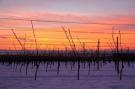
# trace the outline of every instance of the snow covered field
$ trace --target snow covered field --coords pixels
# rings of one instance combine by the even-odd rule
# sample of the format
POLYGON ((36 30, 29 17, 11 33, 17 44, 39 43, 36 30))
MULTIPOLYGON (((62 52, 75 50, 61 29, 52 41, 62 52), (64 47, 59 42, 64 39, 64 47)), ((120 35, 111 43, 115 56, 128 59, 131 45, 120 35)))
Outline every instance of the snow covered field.
POLYGON ((5 65, 0 64, 0 89, 135 89, 135 68, 132 66, 134 65, 130 66, 125 65, 123 71, 122 80, 120 80, 118 75, 116 71, 115 70, 114 63, 106 63, 100 70, 94 69, 94 67, 92 64, 89 72, 88 66, 86 63, 85 68, 82 64, 81 66, 80 73, 80 80, 77 80, 77 64, 71 71, 71 67, 69 64, 66 68, 64 63, 61 63, 60 68, 59 74, 57 74, 57 64, 56 62, 54 66, 50 66, 49 64, 47 71, 46 70, 46 65, 42 64, 40 64, 39 69, 37 75, 37 80, 34 80, 35 68, 35 66, 33 69, 31 65, 29 65, 28 69, 28 73, 26 76, 26 66, 23 66, 21 72, 20 71, 20 64, 15 70, 15 66, 8 66, 8 64, 3 64, 5 65))

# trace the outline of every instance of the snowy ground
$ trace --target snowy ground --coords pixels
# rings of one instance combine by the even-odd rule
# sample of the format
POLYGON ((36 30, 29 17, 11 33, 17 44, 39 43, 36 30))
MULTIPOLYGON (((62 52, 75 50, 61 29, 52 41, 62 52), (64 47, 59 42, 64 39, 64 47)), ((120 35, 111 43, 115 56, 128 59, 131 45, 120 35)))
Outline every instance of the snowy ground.
POLYGON ((94 70, 94 68, 92 65, 91 68, 90 74, 88 74, 88 66, 84 67, 81 67, 80 72, 80 80, 77 80, 77 66, 71 70, 71 68, 69 64, 67 68, 65 68, 64 64, 61 63, 59 75, 57 75, 57 67, 56 65, 50 68, 50 66, 48 66, 48 70, 46 73, 46 65, 45 67, 42 63, 40 66, 38 72, 37 80, 34 80, 35 68, 33 68, 30 66, 29 65, 27 77, 26 74, 26 66, 22 67, 22 71, 20 73, 20 66, 17 67, 17 70, 14 69, 12 65, 12 67, 7 65, 7 64, 4 65, 0 64, 0 89, 135 89, 135 83, 134 85, 135 79, 135 68, 131 67, 125 66, 123 72, 123 79, 121 80, 119 80, 119 78, 116 72, 115 71, 114 64, 112 63, 108 63, 105 65, 99 70, 94 70))

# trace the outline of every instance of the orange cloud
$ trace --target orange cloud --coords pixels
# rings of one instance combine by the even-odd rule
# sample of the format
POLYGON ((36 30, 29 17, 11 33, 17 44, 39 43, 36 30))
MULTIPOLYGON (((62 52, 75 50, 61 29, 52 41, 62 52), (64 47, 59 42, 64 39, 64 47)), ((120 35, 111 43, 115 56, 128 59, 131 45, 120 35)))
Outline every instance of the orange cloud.
MULTIPOLYGON (((73 36, 75 42, 78 48, 82 48, 80 46, 79 39, 78 41, 77 36, 80 40, 80 41, 85 43, 88 50, 89 49, 95 49, 97 44, 97 40, 100 39, 101 43, 101 48, 104 49, 110 49, 107 43, 107 42, 111 41, 112 43, 112 36, 111 31, 112 33, 112 27, 116 25, 111 25, 91 24, 87 24, 67 23, 51 23, 37 22, 33 22, 35 30, 37 42, 38 42, 38 47, 41 49, 51 49, 53 48, 58 49, 56 48, 64 49, 66 45, 67 46, 69 47, 69 44, 63 31, 60 26, 64 26, 71 29, 71 32, 73 36)), ((3 20, 1 21, 0 22, 0 28, 1 28, 0 32, 0 37, 1 41, 0 45, 0 49, 7 49, 12 48, 10 49, 15 49, 14 45, 13 44, 13 40, 16 45, 16 49, 21 49, 21 48, 17 41, 14 37, 10 29, 15 28, 15 32, 17 33, 19 39, 23 44, 24 42, 24 35, 27 34, 26 47, 28 49, 35 49, 34 43, 34 39, 30 22, 30 21, 9 20, 3 20), (5 38, 1 36, 2 35, 8 35, 9 37, 10 38, 5 38), (6 27, 8 27, 9 30, 1 30, 6 27)), ((93 18, 90 16, 82 16, 78 14, 70 15, 66 15, 58 13, 41 13, 37 14, 33 13, 25 13, 17 16, 20 17, 32 19, 45 19, 54 20, 71 21, 82 22, 86 23, 87 22, 105 23, 112 24, 134 24, 135 22, 135 20, 133 16, 126 16, 110 17, 98 18, 93 18)), ((134 38, 135 38, 134 34, 122 34, 122 42, 123 47, 128 47, 135 48, 135 47, 133 44, 129 44, 129 43, 133 43, 135 42, 134 38)), ((121 26, 116 26, 115 29, 115 33, 118 33, 118 30, 121 30, 122 33, 135 33, 134 28, 135 30, 135 27, 121 26)), ((115 38, 117 36, 119 36, 119 34, 115 34, 115 38)))

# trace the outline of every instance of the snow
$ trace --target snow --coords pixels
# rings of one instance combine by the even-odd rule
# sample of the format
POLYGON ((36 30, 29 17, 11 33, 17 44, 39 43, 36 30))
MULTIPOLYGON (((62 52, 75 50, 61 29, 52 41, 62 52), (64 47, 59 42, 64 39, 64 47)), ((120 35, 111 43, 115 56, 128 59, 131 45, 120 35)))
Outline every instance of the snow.
POLYGON ((57 75, 57 64, 56 62, 54 66, 48 66, 47 73, 46 70, 46 65, 42 64, 40 64, 40 65, 37 76, 37 80, 34 80, 35 68, 35 66, 33 69, 31 65, 29 65, 28 72, 27 76, 26 73, 26 66, 23 66, 22 69, 21 73, 20 71, 20 64, 17 68, 17 70, 16 71, 14 66, 8 66, 8 64, 3 64, 5 65, 0 64, 0 89, 135 89, 135 83, 134 85, 135 79, 135 69, 132 67, 128 67, 126 64, 123 71, 123 76, 122 80, 119 80, 119 77, 116 72, 113 63, 108 63, 103 66, 100 70, 94 70, 94 68, 92 64, 90 74, 88 74, 88 69, 89 71, 87 64, 85 68, 81 65, 80 74, 80 80, 77 80, 77 64, 71 71, 71 68, 69 64, 67 68, 66 68, 64 63, 61 63, 59 75, 57 75))

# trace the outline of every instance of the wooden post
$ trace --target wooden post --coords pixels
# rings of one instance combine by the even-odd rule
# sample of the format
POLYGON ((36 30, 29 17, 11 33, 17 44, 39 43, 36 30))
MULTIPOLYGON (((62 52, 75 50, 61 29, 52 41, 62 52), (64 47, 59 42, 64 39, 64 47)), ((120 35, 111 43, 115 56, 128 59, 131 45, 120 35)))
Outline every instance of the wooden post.
POLYGON ((119 52, 119 38, 117 36, 117 40, 116 49, 117 55, 119 52))
POLYGON ((99 59, 100 51, 99 53, 100 49, 100 40, 98 40, 97 45, 97 56, 99 59))

